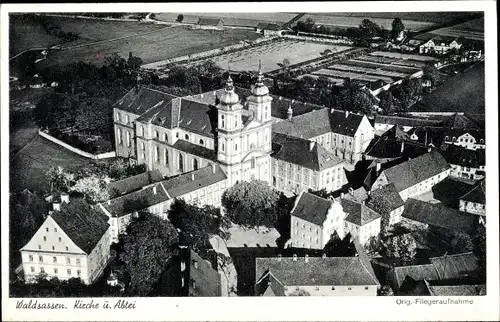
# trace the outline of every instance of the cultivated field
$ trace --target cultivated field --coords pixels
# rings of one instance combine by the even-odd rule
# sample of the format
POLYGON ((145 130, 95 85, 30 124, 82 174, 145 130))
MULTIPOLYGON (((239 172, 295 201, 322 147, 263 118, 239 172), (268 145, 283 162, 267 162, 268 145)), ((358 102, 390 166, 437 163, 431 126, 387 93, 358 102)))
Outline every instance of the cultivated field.
MULTIPOLYGON (((389 18, 378 18, 375 16, 369 15, 365 16, 343 15, 315 14, 308 14, 303 17, 299 20, 304 21, 309 18, 313 19, 318 25, 322 25, 341 28, 355 27, 359 27, 363 19, 369 19, 380 26, 390 30, 393 19, 399 16, 396 14, 389 18)), ((411 30, 416 31, 431 27, 436 24, 434 22, 411 20, 402 20, 406 28, 411 30)))
MULTIPOLYGON (((226 13, 195 13, 183 14, 184 18, 183 23, 197 23, 200 17, 213 18, 218 18, 223 19, 224 25, 233 26, 256 27, 259 22, 272 22, 282 24, 292 19, 297 14, 291 13, 237 13, 226 13)), ((175 22, 175 21, 180 13, 156 13, 155 19, 158 20, 168 22, 175 22)))
POLYGON ((465 12, 363 12, 345 13, 337 12, 335 13, 310 13, 310 15, 331 16, 333 17, 338 16, 370 18, 377 19, 375 18, 389 19, 393 19, 397 17, 401 18, 406 25, 406 21, 420 21, 438 23, 448 23, 458 18, 462 18, 471 17, 475 13, 465 12))
POLYGON ((473 20, 460 24, 449 27, 438 29, 431 32, 430 34, 435 35, 453 37, 462 37, 466 39, 473 40, 477 40, 484 41, 484 18, 482 18, 473 20))
POLYGON ((17 16, 10 15, 9 18, 9 55, 10 57, 23 51, 32 48, 46 48, 61 42, 61 40, 57 37, 46 33, 39 24, 29 20, 24 20, 17 16))
MULTIPOLYGON (((28 189, 39 191, 46 191, 49 187, 45 175, 46 171, 53 166, 61 166, 69 170, 78 170, 82 167, 90 165, 92 161, 71 152, 37 135, 34 140, 32 140, 15 156, 11 155, 10 170, 10 184, 13 191, 17 190, 28 189)), ((26 128, 22 129, 23 137, 34 132, 26 128)), ((14 137, 18 134, 13 133, 14 137)))
POLYGON ((262 60, 262 70, 264 73, 280 68, 276 63, 281 63, 284 59, 288 59, 292 65, 304 61, 315 58, 320 57, 320 53, 328 49, 334 52, 342 51, 351 48, 346 46, 336 46, 289 40, 282 40, 284 41, 270 43, 219 56, 212 59, 221 67, 228 68, 228 63, 232 71, 257 71, 259 60, 262 60))
POLYGON ((464 73, 452 77, 441 85, 433 92, 416 105, 412 107, 412 111, 437 112, 464 112, 474 114, 485 114, 485 108, 484 63, 478 63, 464 73))

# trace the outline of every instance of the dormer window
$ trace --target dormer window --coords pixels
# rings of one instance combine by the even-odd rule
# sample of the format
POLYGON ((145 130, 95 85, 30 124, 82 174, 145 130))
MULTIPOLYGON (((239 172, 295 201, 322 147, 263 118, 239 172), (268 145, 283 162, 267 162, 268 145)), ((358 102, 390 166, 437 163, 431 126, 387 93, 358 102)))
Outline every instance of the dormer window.
POLYGON ((190 139, 188 134, 185 134, 185 140, 189 141, 189 139, 190 139))
POLYGON ((204 145, 204 140, 202 139, 200 139, 199 142, 200 145, 204 145))

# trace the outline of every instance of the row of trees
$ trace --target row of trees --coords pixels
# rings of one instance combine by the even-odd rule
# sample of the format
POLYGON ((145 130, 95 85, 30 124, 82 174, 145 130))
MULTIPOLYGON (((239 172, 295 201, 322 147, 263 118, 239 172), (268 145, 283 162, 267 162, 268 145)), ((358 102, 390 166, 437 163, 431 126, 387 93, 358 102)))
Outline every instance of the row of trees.
POLYGON ((339 36, 354 39, 359 46, 369 46, 375 37, 381 37, 388 40, 394 40, 398 38, 401 32, 405 31, 405 26, 400 18, 395 18, 391 25, 392 29, 390 31, 380 26, 374 22, 368 19, 363 19, 358 28, 353 27, 345 28, 346 29, 341 28, 326 26, 322 24, 318 26, 312 18, 308 18, 304 21, 299 21, 294 28, 297 31, 339 36))

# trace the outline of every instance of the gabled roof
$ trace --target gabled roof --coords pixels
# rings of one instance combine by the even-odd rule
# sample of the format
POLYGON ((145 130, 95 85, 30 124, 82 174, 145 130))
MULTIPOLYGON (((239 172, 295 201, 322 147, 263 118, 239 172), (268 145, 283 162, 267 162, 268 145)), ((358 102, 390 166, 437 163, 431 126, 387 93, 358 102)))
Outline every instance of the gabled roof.
POLYGON ((436 269, 434 265, 430 264, 426 264, 424 265, 415 265, 409 266, 395 267, 391 270, 393 270, 396 286, 398 288, 402 286, 404 282, 411 278, 414 281, 421 281, 425 279, 428 280, 435 280, 440 278, 436 269))
POLYGON ((414 141, 408 140, 402 140, 385 136, 385 132, 383 136, 375 136, 370 143, 366 149, 365 152, 366 155, 371 157, 380 159, 397 158, 402 156, 411 157, 417 157, 428 152, 428 148, 424 145, 414 141))
POLYGON ((455 231, 470 231, 475 223, 475 219, 473 215, 467 214, 447 207, 441 204, 433 204, 415 199, 409 198, 406 202, 402 216, 408 219, 438 227, 449 229, 455 231))
POLYGON ((430 295, 435 296, 469 296, 482 295, 486 295, 486 285, 433 285, 426 281, 427 285, 430 295))
POLYGON ((478 261, 471 251, 466 253, 457 254, 438 257, 430 258, 431 263, 435 268, 441 280, 442 279, 448 279, 462 277, 469 277, 471 273, 478 269, 478 261))
POLYGON ((384 186, 378 189, 371 192, 370 195, 371 200, 366 204, 370 207, 375 201, 382 204, 386 205, 392 210, 396 209, 404 205, 404 202, 400 195, 397 191, 393 183, 384 186))
POLYGON ((210 263, 200 257, 197 253, 189 249, 189 253, 187 269, 189 270, 189 283, 190 289, 189 296, 201 296, 208 297, 221 296, 221 277, 217 270, 214 269, 210 263), (194 266, 196 262, 197 268, 194 266), (194 287, 192 286, 194 281, 194 287))
POLYGON ((111 215, 113 217, 119 217, 139 211, 150 207, 151 206, 161 203, 170 199, 170 197, 161 186, 161 183, 156 183, 152 185, 140 190, 115 198, 101 204, 111 215))
POLYGON ((153 171, 148 171, 126 178, 109 183, 106 188, 107 188, 109 194, 113 196, 118 196, 132 192, 150 184, 163 180, 163 176, 161 174, 159 170, 151 170, 153 171))
POLYGON ((220 24, 223 24, 223 20, 222 19, 210 18, 199 18, 198 22, 196 23, 199 25, 216 26, 220 24))
POLYGON ((450 167, 443 157, 436 151, 432 151, 423 155, 387 169, 383 171, 388 181, 389 182, 393 182, 398 192, 400 192, 440 173, 450 168, 450 167))
POLYGON ((159 182, 166 190, 171 198, 179 197, 194 191, 211 185, 220 182, 224 181, 227 177, 223 170, 222 170, 218 164, 213 164, 213 165, 179 175, 175 177, 159 182))
POLYGON ((95 247, 109 228, 106 215, 97 209, 93 209, 90 205, 83 201, 77 202, 76 200, 72 200, 69 204, 63 204, 60 211, 55 211, 50 215, 52 218, 75 244, 86 253, 90 254, 95 247), (78 211, 73 211, 73 207, 78 207, 78 211))
POLYGON ((371 222, 376 219, 381 217, 381 215, 373 210, 367 207, 366 205, 343 198, 340 202, 345 213, 347 213, 347 217, 344 220, 355 224, 361 226, 371 222))
POLYGON ((452 144, 442 144, 440 148, 440 152, 448 163, 452 164, 466 167, 479 168, 479 166, 484 166, 485 157, 484 149, 473 150, 460 146, 452 144))
POLYGON ((312 285, 325 286, 372 285, 380 285, 376 279, 363 264, 359 257, 309 257, 307 263, 304 258, 293 259, 289 257, 275 258, 256 258, 256 278, 257 282, 268 270, 278 282, 284 286, 310 286, 312 285))
POLYGON ((486 196, 485 189, 486 187, 485 180, 481 180, 476 186, 463 196, 460 199, 465 201, 477 203, 481 204, 485 204, 485 200, 486 196))
POLYGON ((321 145, 317 143, 304 139, 292 137, 277 133, 272 133, 272 140, 273 158, 305 167, 315 171, 319 171, 330 168, 343 162, 344 161, 335 156, 321 145), (311 142, 314 146, 310 149, 311 142))
POLYGON ((296 204, 292 210, 291 215, 312 223, 318 225, 323 225, 324 221, 325 221, 332 203, 332 201, 320 197, 307 192, 302 192, 297 199, 296 204))
POLYGON ((172 95, 153 89, 141 86, 133 88, 123 97, 114 104, 113 107, 118 109, 138 115, 141 115, 145 112, 153 108, 157 111, 166 106, 177 96, 172 95))
POLYGON ((179 139, 172 146, 173 148, 205 159, 216 161, 217 159, 217 153, 214 149, 210 149, 206 147, 183 140, 179 139))

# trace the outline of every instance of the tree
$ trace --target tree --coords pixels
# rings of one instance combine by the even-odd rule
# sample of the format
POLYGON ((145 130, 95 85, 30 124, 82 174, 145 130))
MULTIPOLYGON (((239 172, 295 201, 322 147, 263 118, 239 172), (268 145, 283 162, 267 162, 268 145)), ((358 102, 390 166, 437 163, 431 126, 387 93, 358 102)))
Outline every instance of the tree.
POLYGON ((392 93, 389 89, 388 91, 382 91, 379 95, 379 100, 380 98, 379 104, 379 108, 382 109, 382 113, 386 115, 392 115, 396 110, 396 103, 392 93))
POLYGON ((473 250, 473 242, 469 234, 461 232, 454 232, 452 236, 451 243, 450 242, 451 249, 451 253, 461 253, 468 252, 473 250))
POLYGON ((381 296, 393 296, 394 294, 393 290, 390 285, 385 285, 380 289, 379 294, 381 296))
POLYGON ((227 230, 229 228, 230 224, 227 218, 221 214, 220 209, 210 206, 199 207, 188 203, 181 199, 176 199, 168 212, 168 216, 169 220, 175 228, 179 229, 182 236, 189 240, 194 250, 197 251, 206 249, 209 239, 213 235, 219 235, 223 238, 228 239, 227 230))
POLYGON ((359 27, 360 34, 359 43, 362 46, 368 46, 371 44, 373 37, 374 37, 378 35, 380 31, 380 27, 375 23, 368 19, 364 19, 359 27))
POLYGON ((366 251, 368 255, 373 256, 374 256, 380 252, 381 248, 381 240, 380 235, 376 235, 378 236, 371 236, 365 244, 364 246, 366 251))
POLYGON ((486 282, 486 229, 484 225, 477 223, 474 228, 472 236, 473 249, 472 250, 474 254, 478 260, 478 276, 481 281, 486 282))
POLYGON ((184 16, 183 14, 179 14, 177 17, 176 21, 180 23, 184 20, 184 16))
POLYGON ((352 236, 349 232, 341 239, 337 232, 338 231, 334 231, 331 236, 329 240, 323 249, 325 254, 329 257, 350 257, 356 255, 356 250, 354 244, 351 240, 352 236))
POLYGON ((252 181, 250 182, 240 182, 225 191, 222 197, 222 204, 225 209, 230 220, 236 224, 251 228, 260 226, 273 227, 277 220, 277 212, 275 206, 279 198, 279 194, 264 181, 252 181))
POLYGON ((396 17, 393 21, 392 23, 391 36, 392 39, 395 40, 399 37, 400 33, 404 31, 405 29, 405 27, 402 21, 399 17, 396 17))
POLYGON ((109 195, 106 188, 106 184, 102 178, 92 175, 92 176, 79 179, 76 183, 70 190, 82 194, 89 203, 95 203, 104 201, 109 199, 109 195))
POLYGON ((368 201, 367 206, 382 216, 381 221, 381 232, 384 233, 387 231, 390 225, 390 214, 392 210, 390 203, 386 200, 382 198, 373 198, 368 201))
POLYGON ((60 166, 53 166, 46 172, 46 176, 51 186, 50 191, 52 192, 54 188, 68 192, 70 189, 70 187, 73 182, 75 178, 74 174, 67 172, 60 166))
POLYGON ((433 87, 434 87, 439 83, 440 79, 440 75, 439 70, 433 65, 435 64, 430 64, 426 66, 425 66, 423 70, 423 76, 424 76, 431 81, 432 88, 433 87))
POLYGON ((383 243, 383 251, 388 258, 397 266, 402 266, 411 264, 416 254, 416 249, 417 245, 415 240, 411 234, 405 234, 403 235, 398 235, 389 237, 385 243, 383 243))
POLYGON ((119 255, 119 259, 125 264, 125 269, 130 276, 130 282, 126 290, 130 295, 141 296, 146 296, 155 291, 154 287, 160 278, 161 274, 168 267, 168 260, 173 256, 173 247, 178 241, 178 235, 173 225, 169 222, 153 215, 148 215, 131 222, 123 239, 123 250, 119 255))

